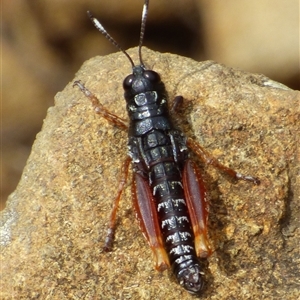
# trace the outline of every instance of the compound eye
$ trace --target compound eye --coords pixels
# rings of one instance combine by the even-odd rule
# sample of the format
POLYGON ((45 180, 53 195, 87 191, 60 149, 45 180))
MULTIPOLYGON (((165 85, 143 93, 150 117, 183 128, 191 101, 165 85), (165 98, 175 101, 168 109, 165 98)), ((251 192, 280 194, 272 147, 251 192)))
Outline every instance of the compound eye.
POLYGON ((134 78, 134 76, 135 75, 131 74, 129 75, 125 78, 123 82, 123 86, 124 90, 126 90, 131 89, 134 78))
POLYGON ((159 83, 161 80, 159 74, 154 71, 150 70, 146 70, 144 73, 144 77, 148 79, 150 81, 154 83, 159 83))

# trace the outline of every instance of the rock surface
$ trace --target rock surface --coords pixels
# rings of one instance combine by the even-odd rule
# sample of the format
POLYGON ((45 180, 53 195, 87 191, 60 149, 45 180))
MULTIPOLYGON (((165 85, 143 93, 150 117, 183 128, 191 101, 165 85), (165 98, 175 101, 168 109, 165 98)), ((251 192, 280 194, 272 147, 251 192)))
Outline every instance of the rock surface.
MULTIPOLYGON (((56 95, 55 106, 49 109, 42 131, 38 134, 18 187, 10 196, 6 208, 1 214, 1 280, 0 299, 194 299, 177 285, 169 270, 161 274, 154 270, 151 252, 137 225, 131 205, 130 188, 126 189, 121 202, 114 251, 110 253, 103 253, 101 248, 112 204, 118 185, 119 171, 126 154, 126 134, 95 114, 89 101, 71 82, 64 90, 56 95)), ((252 74, 229 68, 211 61, 199 62, 175 55, 158 53, 143 48, 145 65, 160 73, 171 99, 180 94, 185 100, 182 112, 175 116, 175 121, 186 134, 193 137, 224 164, 244 173, 258 176, 261 180, 261 186, 254 186, 246 182, 234 182, 213 168, 200 163, 204 172, 210 198, 209 234, 214 253, 208 260, 209 264, 206 273, 207 284, 202 299, 299 299, 299 265, 300 261, 299 240, 299 185, 299 143, 297 135, 299 131, 299 109, 300 93, 289 89, 261 75, 252 74)), ((123 118, 127 118, 123 96, 122 81, 130 71, 130 65, 123 54, 118 53, 103 57, 97 57, 87 61, 76 75, 90 90, 96 93, 104 106, 123 118)), ((133 59, 137 62, 137 48, 128 50, 133 59)))

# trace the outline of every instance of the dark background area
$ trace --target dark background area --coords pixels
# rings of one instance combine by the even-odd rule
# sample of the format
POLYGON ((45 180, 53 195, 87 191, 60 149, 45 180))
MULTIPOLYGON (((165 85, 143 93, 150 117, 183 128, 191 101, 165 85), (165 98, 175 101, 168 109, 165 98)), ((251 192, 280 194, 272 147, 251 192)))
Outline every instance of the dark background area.
MULTIPOLYGON (((98 0, 79 1, 73 0, 58 1, 50 0, 11 1, 5 0, 2 4, 2 40, 1 117, 2 121, 1 132, 1 152, 2 156, 1 181, 1 208, 8 196, 15 188, 21 175, 36 135, 40 130, 48 108, 54 104, 53 99, 56 93, 62 90, 72 79, 85 60, 97 55, 104 55, 118 51, 94 27, 86 15, 86 11, 90 10, 124 49, 138 45, 141 15, 143 0, 110 1, 98 0)), ((261 73, 294 89, 300 89, 299 60, 299 4, 297 0, 284 1, 278 0, 229 1, 175 0, 151 0, 144 45, 156 51, 174 53, 198 60, 212 60, 255 73, 261 73)))

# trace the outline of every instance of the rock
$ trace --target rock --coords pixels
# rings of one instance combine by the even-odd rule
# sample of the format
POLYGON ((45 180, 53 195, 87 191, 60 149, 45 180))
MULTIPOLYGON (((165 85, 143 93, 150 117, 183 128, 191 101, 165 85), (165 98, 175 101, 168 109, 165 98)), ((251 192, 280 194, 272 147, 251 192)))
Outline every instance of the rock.
MULTIPOLYGON (((119 171, 127 152, 126 142, 128 135, 95 114, 88 99, 76 88, 72 88, 73 80, 64 90, 56 95, 55 106, 49 109, 41 132, 38 134, 17 189, 10 196, 5 210, 1 212, 1 299, 152 299, 192 299, 190 295, 177 285, 169 270, 161 274, 154 270, 151 252, 137 225, 131 203, 130 188, 126 189, 120 205, 117 231, 113 252, 103 253, 102 246, 113 201, 118 185, 119 171)), ((208 260, 209 264, 206 274, 207 283, 202 299, 295 299, 299 297, 298 268, 300 258, 298 245, 300 232, 297 219, 299 215, 299 178, 297 174, 297 156, 299 152, 297 141, 299 129, 299 108, 300 92, 291 90, 261 75, 252 74, 230 68, 211 61, 200 62, 170 54, 162 54, 143 48, 143 56, 146 66, 160 73, 171 99, 180 94, 185 99, 182 111, 174 117, 177 124, 188 136, 192 136, 224 164, 244 173, 258 176, 261 180, 261 186, 254 186, 247 182, 234 182, 213 168, 199 163, 204 173, 210 198, 209 234, 214 253, 208 260)), ((76 75, 75 80, 79 79, 98 96, 102 104, 120 117, 127 118, 123 96, 122 81, 131 70, 127 59, 121 52, 103 57, 97 57, 87 61, 76 75)), ((136 48, 128 50, 134 61, 138 61, 136 48)))
MULTIPOLYGON (((115 47, 104 38, 94 27, 86 15, 86 11, 90 10, 124 49, 137 44, 138 40, 143 1, 132 0, 122 1, 117 0, 103 1, 87 0, 73 0, 72 5, 67 1, 37 0, 34 5, 27 1, 3 1, 2 62, 1 68, 3 73, 2 86, 2 151, 3 163, 2 167, 3 177, 0 199, 0 209, 5 206, 5 202, 8 196, 15 188, 20 178, 36 134, 40 130, 47 107, 52 106, 55 93, 63 88, 84 61, 97 55, 105 55, 116 51, 115 47)), ((298 1, 290 1, 288 5, 282 0, 272 1, 272 5, 259 1, 223 1, 173 0, 171 5, 166 1, 150 1, 149 17, 146 25, 145 45, 160 52, 172 52, 198 60, 210 59, 251 72, 262 73, 295 89, 300 89, 298 31, 298 1)))
MULTIPOLYGON (((115 47, 96 30, 86 13, 88 9, 100 20, 123 48, 127 48, 138 43, 143 2, 133 0, 128 0, 124 2, 116 0, 98 2, 93 0, 82 2, 82 0, 73 0, 72 5, 67 1, 58 1, 46 0, 41 2, 37 1, 33 6, 30 2, 22 1, 13 2, 9 1, 3 1, 2 63, 1 68, 3 73, 1 95, 3 99, 1 109, 2 154, 3 160, 2 168, 3 176, 0 198, 0 211, 4 208, 8 195, 15 189, 20 178, 37 132, 39 132, 48 107, 52 106, 54 95, 70 81, 82 62, 97 55, 104 55, 116 51, 115 47)), ((201 44, 195 35, 199 17, 197 11, 195 0, 174 0, 172 6, 166 1, 151 2, 150 7, 151 13, 147 25, 147 32, 146 43, 155 49, 162 52, 170 51, 191 57, 191 53, 195 51, 195 44, 201 44)))

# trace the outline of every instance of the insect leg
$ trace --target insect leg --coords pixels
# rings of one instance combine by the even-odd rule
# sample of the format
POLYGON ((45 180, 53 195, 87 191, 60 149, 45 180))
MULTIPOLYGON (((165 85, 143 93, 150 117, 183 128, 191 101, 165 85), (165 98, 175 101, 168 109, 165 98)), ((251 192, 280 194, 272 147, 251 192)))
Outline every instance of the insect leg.
POLYGON ((131 161, 131 157, 127 157, 125 161, 123 163, 121 171, 121 177, 119 183, 118 192, 116 197, 114 201, 113 207, 110 218, 109 225, 107 232, 103 249, 108 252, 109 251, 111 251, 113 243, 115 230, 116 217, 119 204, 122 192, 123 192, 127 179, 128 175, 129 165, 131 161))
POLYGON ((86 97, 90 99, 94 108, 95 112, 103 117, 111 123, 124 130, 127 130, 128 128, 127 122, 123 119, 110 112, 101 104, 96 96, 85 87, 83 83, 79 80, 73 83, 73 87, 77 85, 82 92, 83 92, 86 97))
POLYGON ((142 230, 153 252, 155 259, 156 263, 155 267, 157 270, 162 271, 170 265, 169 261, 168 256, 164 248, 163 240, 161 234, 160 227, 157 215, 157 211, 154 203, 154 199, 147 180, 143 178, 139 173, 135 173, 135 178, 132 190, 134 205, 141 230, 142 230))
POLYGON ((181 96, 177 96, 173 99, 172 103, 171 110, 170 109, 171 114, 178 112, 179 108, 182 106, 183 102, 183 97, 181 96))
POLYGON ((233 178, 237 180, 243 180, 252 182, 257 185, 261 184, 260 183, 260 180, 258 178, 248 175, 241 174, 230 168, 225 166, 219 162, 216 158, 212 157, 202 146, 190 138, 188 138, 187 141, 187 146, 202 160, 208 164, 210 164, 222 171, 224 172, 233 178))
POLYGON ((212 252, 208 241, 207 232, 208 207, 208 203, 206 189, 203 181, 200 172, 192 162, 191 160, 187 160, 184 166, 183 175, 183 183, 185 196, 195 238, 195 246, 196 252, 198 257, 208 257, 212 252))

